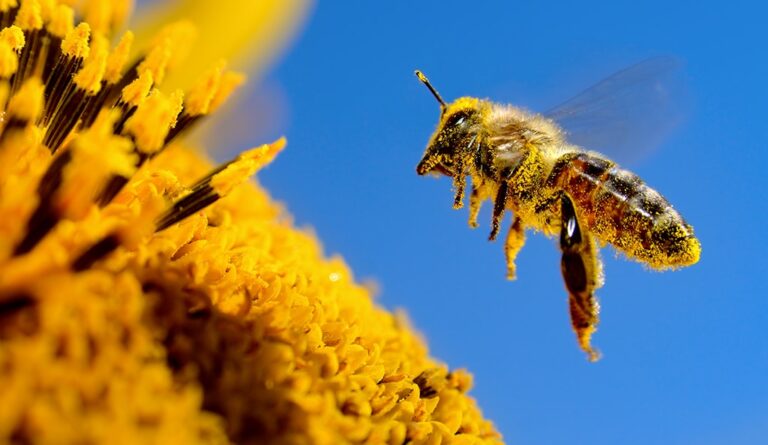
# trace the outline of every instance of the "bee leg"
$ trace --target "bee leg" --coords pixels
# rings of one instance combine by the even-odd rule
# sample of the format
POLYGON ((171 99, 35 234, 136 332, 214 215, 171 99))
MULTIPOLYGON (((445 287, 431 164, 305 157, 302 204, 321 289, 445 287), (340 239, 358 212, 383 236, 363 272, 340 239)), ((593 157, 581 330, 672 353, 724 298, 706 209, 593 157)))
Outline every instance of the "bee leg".
POLYGON ((516 280, 516 271, 515 260, 517 255, 525 243, 525 234, 521 219, 519 217, 515 216, 509 230, 505 244, 505 251, 507 270, 507 280, 516 280))
POLYGON ((469 226, 472 228, 478 228, 478 223, 477 221, 482 202, 482 198, 479 190, 477 186, 473 183, 470 198, 469 221, 469 226))
POLYGON ((457 157, 455 168, 456 173, 453 177, 453 183, 452 185, 455 192, 453 207, 455 209, 459 209, 463 207, 463 203, 466 185, 466 178, 467 174, 465 170, 466 163, 463 157, 457 157))
POLYGON ((581 229, 573 203, 568 195, 563 193, 561 197, 561 219, 560 248, 562 252, 561 269, 565 284, 569 294, 569 307, 572 326, 577 336, 579 344, 582 350, 587 353, 590 361, 596 361, 600 355, 598 351, 591 346, 590 339, 596 328, 598 321, 599 306, 593 292, 601 286, 601 264, 597 255, 595 242, 589 234, 581 229))
POLYGON ((453 207, 455 209, 459 209, 463 207, 463 202, 465 191, 466 181, 466 177, 462 170, 462 172, 457 174, 453 179, 453 186, 455 193, 453 207))
POLYGON ((498 189, 494 204, 492 216, 492 228, 488 239, 491 241, 495 240, 500 230, 500 223, 506 208, 506 204, 508 195, 508 184, 506 181, 502 181, 498 189))

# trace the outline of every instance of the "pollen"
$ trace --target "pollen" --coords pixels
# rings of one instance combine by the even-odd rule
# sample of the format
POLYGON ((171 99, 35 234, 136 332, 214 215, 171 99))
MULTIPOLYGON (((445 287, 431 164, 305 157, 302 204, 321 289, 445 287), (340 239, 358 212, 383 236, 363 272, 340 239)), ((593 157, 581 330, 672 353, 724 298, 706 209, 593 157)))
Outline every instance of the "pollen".
POLYGON ((257 171, 272 161, 275 157, 285 146, 285 139, 280 139, 277 142, 250 150, 243 153, 236 159, 220 172, 216 173, 211 179, 210 184, 213 191, 220 195, 227 195, 237 186, 245 181, 257 171))
POLYGON ((18 56, 10 45, 4 41, 0 40, 0 79, 8 79, 15 73, 18 67, 18 56))
POLYGON ((65 38, 72 29, 74 20, 74 11, 71 7, 64 5, 58 5, 52 13, 52 16, 50 22, 46 28, 54 36, 60 39, 65 38))
POLYGON ((138 107, 144 100, 148 96, 154 82, 150 71, 144 71, 138 78, 134 80, 122 90, 121 100, 127 104, 134 107, 138 107))
POLYGON ((149 154, 158 151, 163 145, 169 130, 175 124, 177 115, 181 108, 181 93, 177 91, 167 96, 158 89, 154 89, 145 100, 138 106, 136 111, 125 124, 125 130, 135 139, 137 149, 143 153, 149 154))
POLYGON ((98 93, 101 87, 101 83, 106 69, 106 64, 108 51, 106 47, 107 43, 103 36, 97 35, 93 37, 93 43, 91 51, 82 68, 75 76, 73 81, 76 86, 86 91, 92 95, 98 93))
POLYGON ((196 39, 196 32, 194 27, 189 21, 179 21, 167 26, 162 29, 154 40, 151 51, 144 59, 138 67, 138 71, 148 70, 152 72, 154 79, 157 84, 161 84, 165 78, 166 70, 170 67, 174 67, 181 60, 187 56, 192 47, 191 43, 196 39))
POLYGON ((24 32, 17 26, 13 25, 5 28, 0 31, 0 40, 5 42, 15 51, 20 51, 23 47, 25 43, 24 32))
POLYGON ((8 106, 8 114, 11 119, 16 119, 23 122, 32 122, 38 118, 43 108, 43 86, 39 79, 33 78, 24 84, 20 90, 12 97, 8 106))
POLYGON ((126 20, 132 8, 132 2, 128 0, 113 0, 109 1, 97 0, 85 0, 82 7, 84 19, 92 26, 95 31, 105 34, 109 34, 115 29, 120 27, 126 20))
MULTIPOLYGON (((277 160, 287 141, 283 138, 254 147, 218 165, 212 164, 185 135, 206 121, 246 79, 221 61, 194 75, 199 80, 172 90, 161 83, 195 50, 191 43, 196 31, 191 22, 177 22, 163 29, 154 40, 134 39, 133 32, 118 33, 132 6, 130 1, 0 0, 0 113, 0 307, 0 443, 50 444, 73 443, 335 443, 501 443, 501 438, 470 396, 471 376, 431 358, 423 342, 404 317, 377 307, 369 289, 356 282, 348 266, 338 257, 327 258, 315 236, 294 226, 284 204, 276 203, 252 177, 277 160)), ((277 11, 288 3, 266 0, 277 11)), ((192 1, 216 9, 213 1, 192 1)))
POLYGON ((90 48, 88 42, 90 37, 91 29, 87 23, 81 23, 76 27, 67 32, 64 39, 61 44, 61 51, 67 56, 83 59, 89 56, 89 52, 90 48))
POLYGON ((19 7, 18 6, 18 0, 0 0, 0 13, 4 13, 11 10, 13 8, 19 7))
POLYGON ((160 84, 164 78, 166 69, 171 56, 172 49, 171 48, 172 44, 170 39, 165 39, 152 49, 146 57, 142 61, 137 70, 138 72, 142 72, 146 71, 150 72, 158 84, 160 84))
POLYGON ((219 87, 213 97, 210 104, 209 111, 216 111, 229 97, 235 90, 245 82, 246 78, 244 74, 233 72, 224 72, 219 83, 219 87))
POLYGON ((107 59, 107 63, 104 77, 107 82, 111 84, 117 83, 120 79, 129 56, 130 51, 134 38, 133 32, 128 31, 123 35, 113 52, 110 53, 107 59))
POLYGON ((189 93, 185 101, 185 111, 192 116, 208 114, 212 101, 218 92, 225 64, 222 60, 202 78, 199 82, 189 93))
POLYGON ((35 0, 25 0, 27 1, 22 1, 17 14, 15 24, 25 31, 38 30, 43 27, 42 9, 39 1, 35 0))

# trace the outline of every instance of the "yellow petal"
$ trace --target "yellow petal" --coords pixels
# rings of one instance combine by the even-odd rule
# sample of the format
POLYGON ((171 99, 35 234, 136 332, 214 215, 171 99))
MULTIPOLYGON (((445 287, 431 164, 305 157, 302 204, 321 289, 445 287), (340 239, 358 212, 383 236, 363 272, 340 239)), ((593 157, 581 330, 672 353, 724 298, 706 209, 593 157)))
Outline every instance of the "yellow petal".
POLYGON ((296 28, 302 24, 307 15, 312 0, 267 0, 257 1, 233 0, 225 2, 205 0, 180 0, 169 6, 142 9, 132 28, 136 30, 136 49, 149 48, 155 34, 162 25, 180 17, 187 19, 194 24, 200 37, 195 44, 193 56, 185 59, 169 76, 165 83, 167 87, 187 87, 223 58, 228 60, 228 67, 253 73, 264 69, 272 58, 283 48, 290 37, 296 34, 296 28))

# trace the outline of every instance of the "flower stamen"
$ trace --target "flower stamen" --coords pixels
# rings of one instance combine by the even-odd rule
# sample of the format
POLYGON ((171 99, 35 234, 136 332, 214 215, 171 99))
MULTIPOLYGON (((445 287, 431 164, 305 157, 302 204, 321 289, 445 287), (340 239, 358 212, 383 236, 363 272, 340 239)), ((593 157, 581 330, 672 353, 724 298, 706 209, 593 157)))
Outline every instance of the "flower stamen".
POLYGON ((274 158, 285 146, 285 139, 281 138, 276 142, 252 149, 242 153, 234 159, 215 168, 208 174, 196 182, 190 189, 189 193, 175 202, 157 219, 156 228, 157 232, 161 231, 199 211, 207 207, 230 193, 233 188, 246 180, 261 168, 271 162, 274 158))

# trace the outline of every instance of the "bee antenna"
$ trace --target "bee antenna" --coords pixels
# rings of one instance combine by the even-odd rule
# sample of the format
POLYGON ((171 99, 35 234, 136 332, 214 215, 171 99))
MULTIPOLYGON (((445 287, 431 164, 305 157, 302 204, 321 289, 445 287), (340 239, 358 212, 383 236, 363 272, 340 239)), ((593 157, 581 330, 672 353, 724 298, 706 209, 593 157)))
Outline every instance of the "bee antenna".
POLYGON ((420 81, 427 87, 437 100, 440 103, 441 109, 445 109, 447 106, 439 94, 431 84, 427 77, 419 70, 415 70, 415 74, 420 81))

